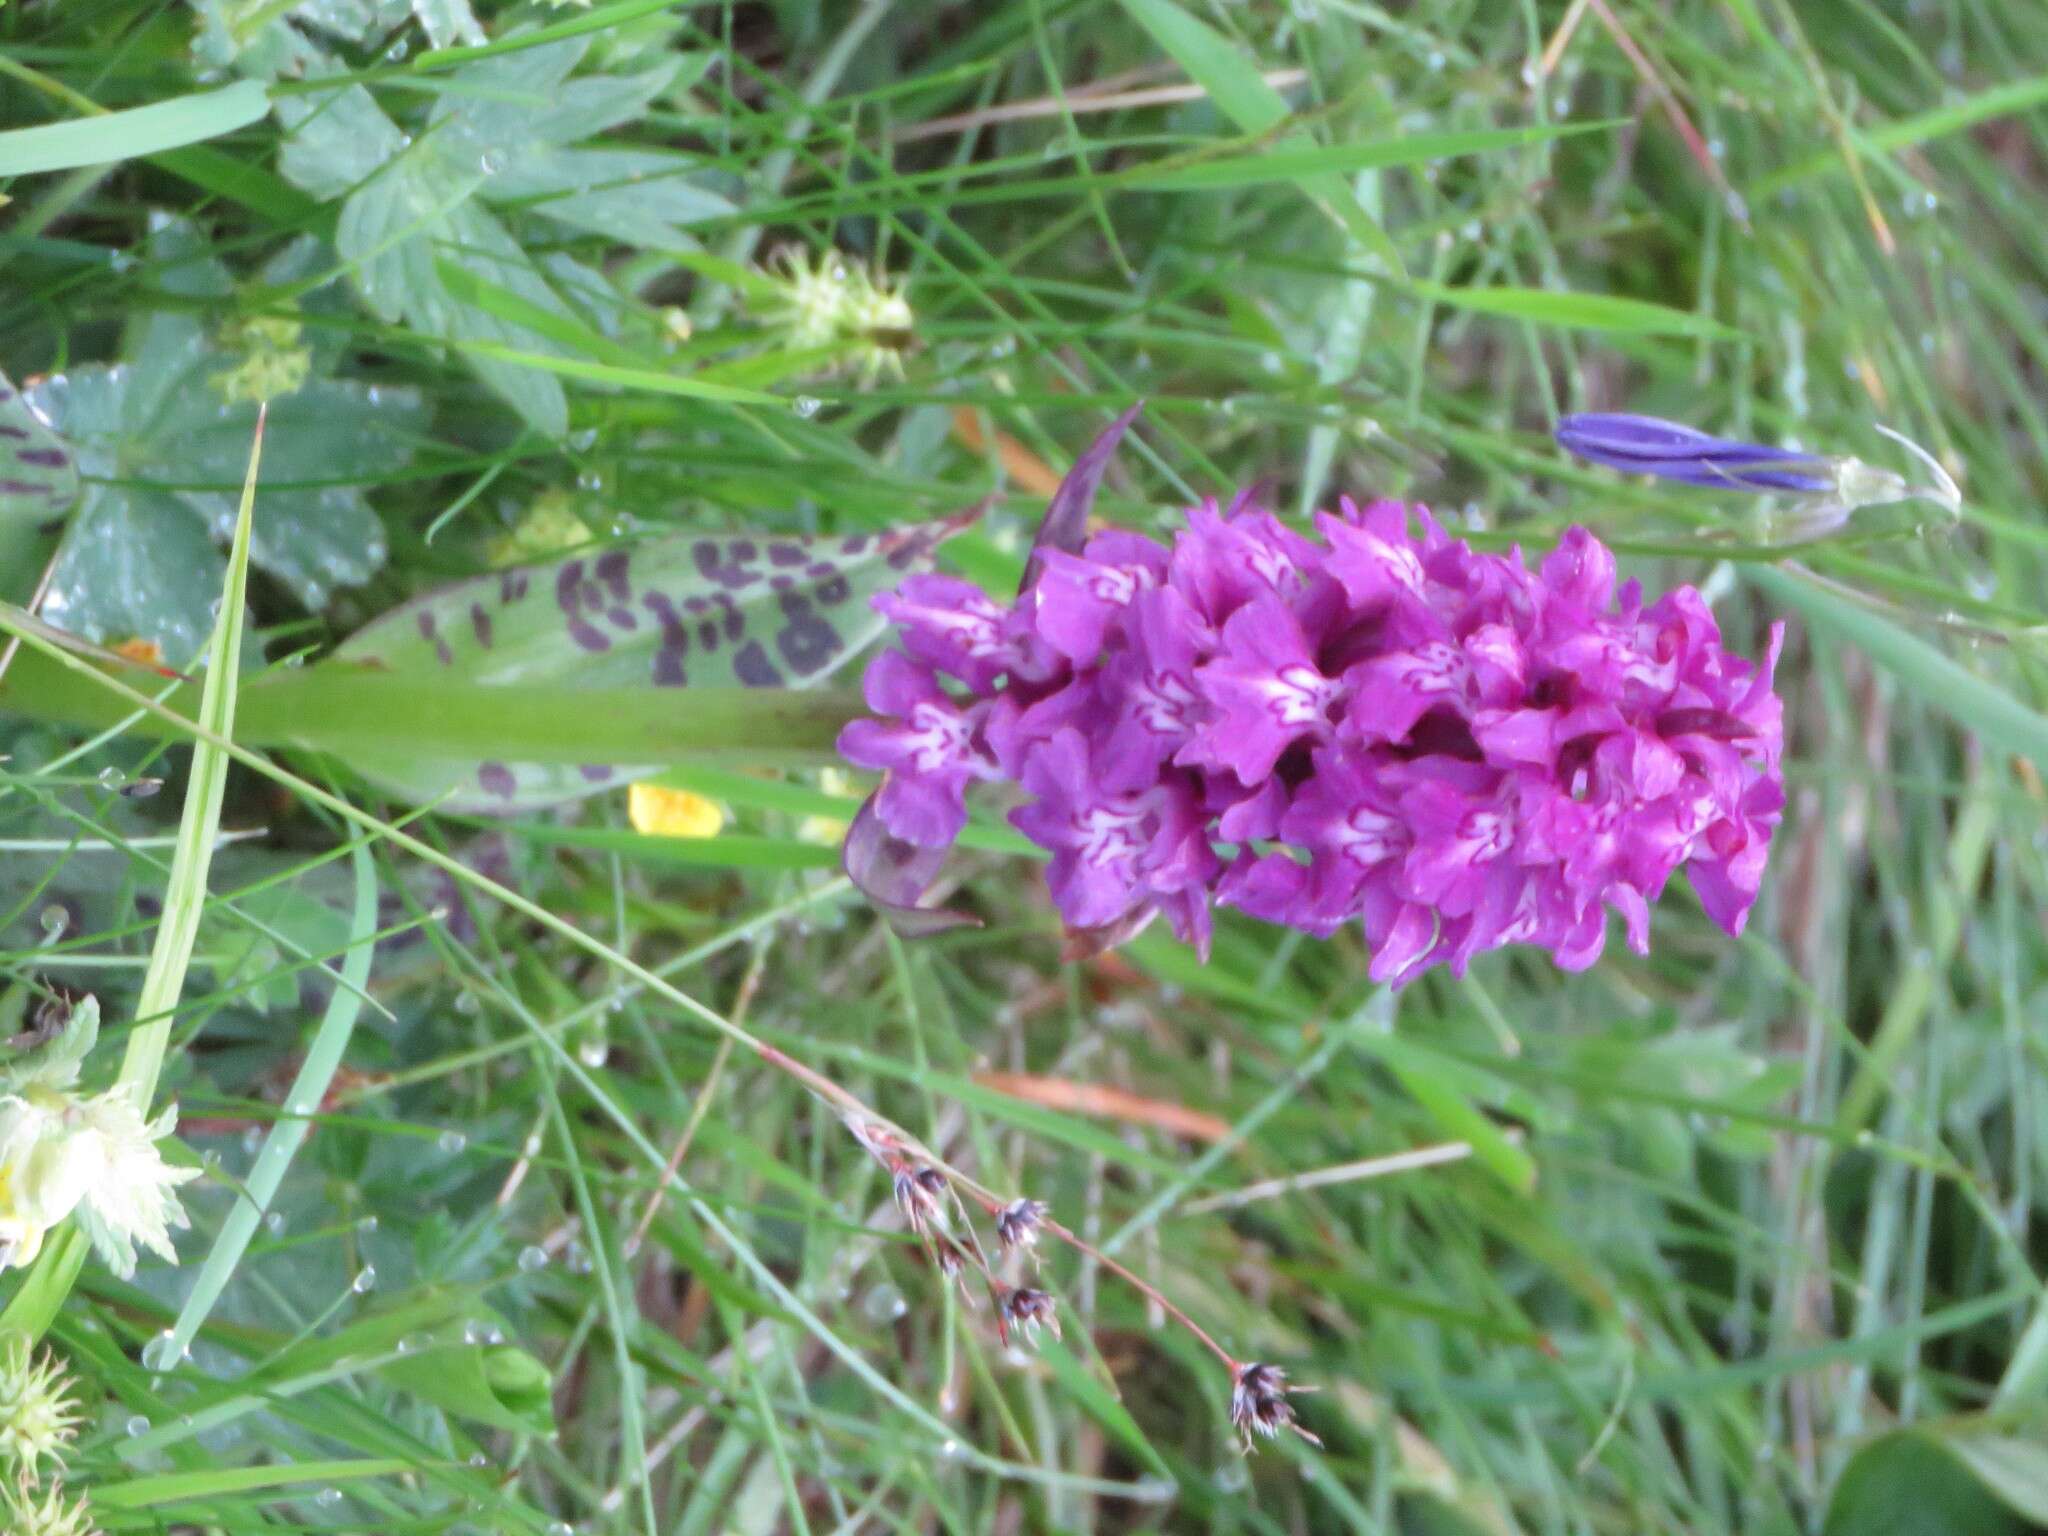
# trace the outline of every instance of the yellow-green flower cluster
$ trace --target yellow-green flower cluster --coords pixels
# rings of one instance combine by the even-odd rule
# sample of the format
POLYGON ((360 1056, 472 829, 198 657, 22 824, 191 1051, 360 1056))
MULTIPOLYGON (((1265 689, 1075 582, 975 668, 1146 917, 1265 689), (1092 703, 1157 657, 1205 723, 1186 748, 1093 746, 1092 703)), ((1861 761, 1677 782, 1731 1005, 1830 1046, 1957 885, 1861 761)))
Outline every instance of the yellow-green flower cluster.
POLYGON ((772 256, 770 279, 777 293, 761 306, 766 319, 786 331, 791 349, 837 351, 841 362, 853 364, 867 383, 886 372, 902 376, 902 356, 914 339, 915 314, 904 295, 866 265, 830 251, 816 258, 797 247, 783 247, 772 256))
POLYGON ((311 367, 311 350, 302 344, 303 326, 296 318, 258 315, 241 318, 225 328, 220 339, 225 349, 242 354, 237 366, 214 375, 212 382, 228 403, 269 401, 296 393, 305 383, 311 367))

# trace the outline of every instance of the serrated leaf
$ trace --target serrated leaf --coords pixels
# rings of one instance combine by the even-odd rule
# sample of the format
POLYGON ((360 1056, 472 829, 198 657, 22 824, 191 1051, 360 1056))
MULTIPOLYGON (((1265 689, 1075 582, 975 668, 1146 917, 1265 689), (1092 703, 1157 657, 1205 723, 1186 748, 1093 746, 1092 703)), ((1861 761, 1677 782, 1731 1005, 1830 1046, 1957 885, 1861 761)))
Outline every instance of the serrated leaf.
MULTIPOLYGON (((924 559, 952 524, 925 524, 845 538, 672 536, 477 577, 424 595, 377 619, 339 647, 330 666, 353 666, 502 687, 541 685, 585 689, 710 687, 799 688, 824 678, 879 634, 884 624, 868 602, 924 559)), ((418 803, 450 794, 453 808, 505 813, 586 795, 659 767, 594 763, 582 766, 457 762, 387 750, 350 750, 342 758, 372 782, 418 803)))
POLYGON ((695 245, 683 231, 689 225, 730 216, 736 209, 728 199, 688 179, 700 169, 688 156, 637 149, 571 149, 534 154, 493 179, 484 193, 492 201, 519 201, 530 211, 563 224, 632 245, 659 248, 695 245))
POLYGON ((460 44, 481 45, 487 40, 484 30, 472 12, 467 0, 412 0, 412 9, 433 46, 437 48, 460 44))
POLYGON ((5 375, 0 373, 0 536, 17 536, 67 510, 79 495, 79 481, 75 458, 5 375))
MULTIPOLYGON (((257 408, 226 401, 212 381, 238 360, 215 347, 201 313, 168 310, 145 314, 130 330, 125 363, 89 366, 37 381, 23 396, 68 443, 89 484, 59 552, 44 613, 69 632, 94 641, 150 640, 174 666, 192 657, 210 626, 224 566, 214 546, 231 531, 257 408)), ((416 392, 314 377, 296 394, 271 402, 265 459, 264 514, 255 537, 253 561, 312 609, 323 605, 336 587, 362 582, 381 565, 386 551, 382 528, 354 481, 370 466, 397 467, 409 461, 424 415, 416 392)), ((200 304, 229 294, 233 284, 190 224, 160 220, 150 235, 149 258, 163 268, 166 290, 200 304)))

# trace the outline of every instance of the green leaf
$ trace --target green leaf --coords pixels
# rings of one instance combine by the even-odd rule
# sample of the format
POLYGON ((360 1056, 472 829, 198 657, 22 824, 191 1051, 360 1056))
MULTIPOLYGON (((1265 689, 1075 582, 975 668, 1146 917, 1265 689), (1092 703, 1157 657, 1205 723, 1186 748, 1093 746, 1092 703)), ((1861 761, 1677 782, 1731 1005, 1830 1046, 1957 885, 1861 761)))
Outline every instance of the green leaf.
POLYGON ((220 89, 177 98, 137 108, 0 133, 0 178, 115 163, 209 140, 240 129, 264 116, 270 105, 262 83, 246 79, 220 89))
POLYGON ((210 1314, 276 1196, 288 1168, 312 1128, 308 1116, 323 1100, 343 1057, 366 996, 377 924, 378 890, 375 869, 367 844, 358 844, 350 857, 356 888, 347 955, 327 1008, 284 1101, 290 1118, 280 1119, 272 1126, 244 1182, 244 1196, 232 1205, 170 1332, 175 1353, 182 1355, 210 1314))
MULTIPOLYGON (((1246 133, 1265 133, 1283 123, 1289 114, 1285 99, 1268 83, 1257 66, 1225 38, 1171 0, 1122 0, 1123 8, 1208 95, 1220 111, 1246 133)), ((1289 179, 1347 229, 1358 243, 1379 257, 1391 273, 1405 271, 1397 249, 1384 230, 1361 205, 1340 172, 1326 170, 1303 172, 1289 179)), ((1304 133, 1284 136, 1275 148, 1297 152, 1314 146, 1304 133)))
POLYGON ((60 1088, 76 1083, 81 1065, 98 1040, 101 1012, 96 998, 89 995, 73 1004, 61 1032, 35 1050, 0 1064, 0 1083, 14 1093, 30 1083, 60 1088))
POLYGON ((1881 1435, 1861 1448, 1845 1465, 1830 1498, 1822 1528, 1823 1536, 2020 1536, 2048 1524, 2048 1444, 1996 1434, 1969 1420, 1925 1425, 1881 1435))
MULTIPOLYGON (((496 689, 542 685, 579 689, 802 688, 827 676, 880 633, 884 623, 868 602, 927 556, 952 525, 929 524, 843 538, 673 536, 473 578, 417 598, 359 630, 321 669, 368 668, 401 676, 449 678, 496 689)), ((338 754, 365 777, 403 797, 424 803, 448 794, 453 808, 502 813, 557 802, 654 771, 659 765, 628 766, 594 757, 583 764, 453 761, 424 750, 356 750, 338 754)), ((687 711, 692 695, 679 692, 675 708, 687 711)), ((569 740, 574 721, 564 719, 561 734, 569 740)))
POLYGON ((1058 1339, 1042 1338, 1036 1352, 1054 1375, 1061 1391, 1079 1405, 1101 1428, 1135 1455, 1154 1475, 1173 1481, 1171 1470, 1112 1389, 1058 1339))
POLYGON ((1951 658, 1903 626, 1896 615, 1874 611, 1800 573, 1760 565, 1746 568, 1745 575, 1772 597, 1801 611, 1812 623, 1853 644, 1927 704, 2001 751, 2027 758, 2048 772, 2048 718, 1951 658))
POLYGON ((728 199, 688 178, 699 172, 697 161, 669 152, 620 148, 571 149, 528 156, 494 177, 483 192, 493 202, 519 201, 527 210, 568 226, 629 245, 654 249, 695 248, 695 241, 684 232, 688 225, 731 216, 737 209, 728 199))
MULTIPOLYGON (((121 366, 90 365, 37 381, 25 397, 68 440, 89 483, 59 552, 43 613, 62 628, 93 641, 151 640, 174 666, 190 661, 207 635, 224 568, 215 545, 235 524, 237 487, 258 411, 251 403, 227 404, 211 381, 237 360, 216 347, 199 313, 167 309, 149 313, 132 329, 121 366)), ((415 391, 316 377, 269 407, 263 515, 251 559, 311 609, 323 606, 337 586, 361 583, 386 556, 382 527, 356 482, 369 464, 387 468, 408 463, 425 418, 415 391)), ((190 224, 162 219, 151 232, 148 253, 177 297, 205 302, 227 296, 231 280, 190 224)))
POLYGON ((477 1346, 456 1341, 443 1346, 432 1345, 389 1362, 380 1372, 387 1380, 450 1414, 495 1428, 545 1435, 552 1429, 551 1378, 546 1366, 532 1355, 511 1346, 477 1346))
POLYGON ((1324 146, 1303 142, 1148 170, 1140 169, 1116 178, 1116 186, 1148 191, 1188 191, 1244 188, 1323 174, 1346 174, 1364 170, 1415 165, 1548 141, 1570 135, 1609 128, 1608 123, 1583 123, 1404 135, 1324 146))
POLYGON ((38 525, 69 508, 79 494, 78 468, 71 452, 4 375, 0 373, 0 537, 23 538, 38 525))
POLYGON ((124 1510, 145 1509, 265 1489, 324 1486, 347 1481, 414 1474, 418 1469, 412 1462, 401 1459, 359 1459, 355 1460, 315 1461, 179 1472, 136 1478, 123 1482, 95 1481, 91 1496, 95 1505, 124 1510))
POLYGON ((1740 339, 1742 334, 1703 315, 1625 297, 1512 287, 1473 288, 1417 281, 1409 285, 1418 296, 1454 308, 1564 328, 1610 331, 1647 335, 1700 337, 1721 340, 1740 339))

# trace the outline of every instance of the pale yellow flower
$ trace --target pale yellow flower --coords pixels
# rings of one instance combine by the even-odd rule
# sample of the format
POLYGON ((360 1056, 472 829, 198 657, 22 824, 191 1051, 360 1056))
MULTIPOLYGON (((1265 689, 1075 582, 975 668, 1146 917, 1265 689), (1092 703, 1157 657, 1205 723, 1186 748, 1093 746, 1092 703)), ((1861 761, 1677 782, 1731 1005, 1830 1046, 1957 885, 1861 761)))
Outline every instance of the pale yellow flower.
POLYGON ((44 1083, 33 1083, 0 1098, 0 1270, 29 1263, 38 1255, 50 1230, 74 1213, 105 1262, 123 1279, 134 1274, 137 1243, 175 1264, 170 1228, 188 1225, 175 1187, 197 1177, 200 1170, 168 1166, 156 1144, 175 1128, 175 1109, 146 1123, 127 1091, 117 1088, 88 1098, 44 1083))
POLYGON ((725 815, 718 803, 691 791, 665 788, 651 783, 635 782, 628 787, 628 816, 635 830, 644 835, 678 838, 709 838, 717 836, 725 824, 725 815))

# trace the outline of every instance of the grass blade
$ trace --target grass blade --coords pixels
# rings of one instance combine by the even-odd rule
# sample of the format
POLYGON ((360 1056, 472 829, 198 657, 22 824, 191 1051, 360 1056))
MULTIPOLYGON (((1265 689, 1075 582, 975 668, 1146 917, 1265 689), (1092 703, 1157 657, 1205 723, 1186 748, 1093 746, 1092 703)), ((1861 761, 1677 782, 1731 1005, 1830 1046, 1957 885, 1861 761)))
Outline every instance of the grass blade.
POLYGON ((377 880, 368 845, 358 843, 350 857, 356 887, 348 954, 342 965, 341 977, 284 1102, 288 1117, 275 1122, 245 1181, 245 1194, 230 1211, 171 1330, 174 1357, 180 1357, 200 1330, 247 1249, 291 1162, 311 1131, 310 1115, 322 1103, 361 1012, 371 966, 377 922, 377 880))
POLYGON ((223 88, 116 112, 0 133, 0 178, 116 163, 213 139, 246 126, 268 113, 268 95, 260 81, 244 80, 223 88))

